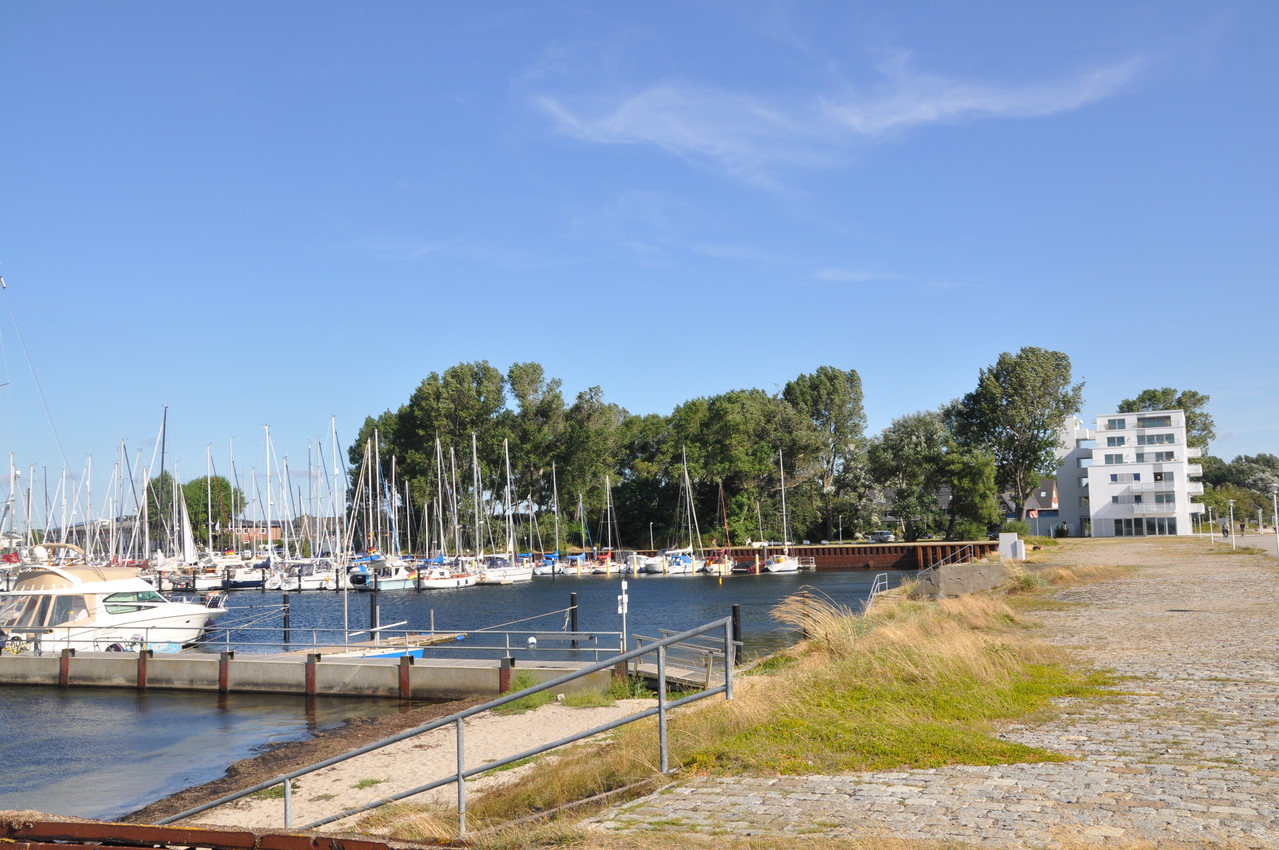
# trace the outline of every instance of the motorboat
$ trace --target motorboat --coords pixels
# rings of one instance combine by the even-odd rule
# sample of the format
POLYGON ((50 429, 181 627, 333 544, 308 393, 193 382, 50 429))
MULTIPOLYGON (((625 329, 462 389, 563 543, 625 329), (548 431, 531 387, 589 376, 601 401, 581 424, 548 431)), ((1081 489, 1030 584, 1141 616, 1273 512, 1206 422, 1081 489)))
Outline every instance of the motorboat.
POLYGON ((105 650, 110 651, 149 649, 169 652, 199 641, 209 623, 226 611, 220 594, 211 594, 204 603, 173 601, 162 595, 133 568, 50 564, 26 567, 17 576, 10 592, 0 594, 0 630, 10 649, 27 645, 40 652, 54 652, 67 648, 83 651, 105 650))

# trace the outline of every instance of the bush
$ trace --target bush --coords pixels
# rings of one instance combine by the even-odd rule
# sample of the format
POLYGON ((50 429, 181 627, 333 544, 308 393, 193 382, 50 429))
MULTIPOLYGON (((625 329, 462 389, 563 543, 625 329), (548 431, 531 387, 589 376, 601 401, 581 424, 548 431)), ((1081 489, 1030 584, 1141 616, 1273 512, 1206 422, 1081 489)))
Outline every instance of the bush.
POLYGON ((1031 530, 1029 524, 1023 521, 1015 520, 1005 520, 1001 527, 1001 531, 1007 533, 1016 533, 1020 536, 1025 537, 1030 535, 1031 530))
POLYGON ((985 540, 987 537, 987 526, 983 523, 971 521, 957 521, 954 527, 953 534, 953 539, 961 541, 985 540))

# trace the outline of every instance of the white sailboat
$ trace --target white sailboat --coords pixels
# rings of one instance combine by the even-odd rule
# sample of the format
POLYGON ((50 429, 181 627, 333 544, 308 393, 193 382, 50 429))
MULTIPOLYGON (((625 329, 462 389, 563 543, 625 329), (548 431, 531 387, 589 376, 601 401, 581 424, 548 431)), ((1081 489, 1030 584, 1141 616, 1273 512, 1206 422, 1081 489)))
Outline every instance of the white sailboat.
POLYGON ((779 469, 781 489, 781 499, 783 526, 783 553, 768 557, 761 566, 761 571, 772 573, 782 573, 797 572, 800 566, 798 558, 789 554, 789 531, 786 507, 786 492, 783 461, 781 452, 779 449, 779 469))

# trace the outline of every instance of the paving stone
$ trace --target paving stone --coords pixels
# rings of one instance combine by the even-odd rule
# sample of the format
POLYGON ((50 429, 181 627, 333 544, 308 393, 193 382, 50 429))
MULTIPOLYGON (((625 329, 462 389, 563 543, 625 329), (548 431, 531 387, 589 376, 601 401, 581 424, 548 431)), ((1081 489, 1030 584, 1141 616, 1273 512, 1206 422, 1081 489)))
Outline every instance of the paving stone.
POLYGON ((1189 552, 1184 541, 1146 540, 1085 542, 1060 553, 1062 563, 1124 563, 1142 567, 1133 576, 1064 591, 1060 599, 1080 604, 1040 615, 1043 637, 1122 677, 1115 700, 1100 708, 1077 700, 1063 701, 1063 715, 1042 725, 1010 724, 1002 733, 1007 739, 1072 755, 1077 761, 1028 765, 956 766, 915 771, 892 770, 843 776, 696 778, 680 781, 678 794, 658 794, 596 818, 593 824, 611 831, 641 830, 658 821, 668 830, 770 837, 809 835, 947 840, 1013 848, 1050 847, 1062 836, 1088 835, 1099 845, 1133 840, 1227 842, 1238 848, 1279 848, 1279 570, 1259 556, 1206 555, 1189 552), (695 814, 683 804, 696 800, 695 814))

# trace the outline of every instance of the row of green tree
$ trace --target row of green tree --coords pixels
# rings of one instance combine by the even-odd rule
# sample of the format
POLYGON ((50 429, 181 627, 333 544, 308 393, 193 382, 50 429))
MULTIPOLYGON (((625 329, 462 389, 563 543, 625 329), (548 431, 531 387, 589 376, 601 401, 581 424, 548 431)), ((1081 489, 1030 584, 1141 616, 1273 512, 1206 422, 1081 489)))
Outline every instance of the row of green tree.
POLYGON ((1061 422, 1080 408, 1083 384, 1072 381, 1069 357, 1060 352, 1025 347, 981 371, 976 389, 939 409, 901 417, 879 435, 866 436, 862 383, 857 371, 824 366, 789 381, 778 394, 747 388, 686 401, 667 415, 635 415, 606 400, 599 386, 580 392, 570 404, 538 363, 516 363, 504 373, 486 362, 463 363, 427 376, 402 406, 366 420, 348 453, 354 470, 375 452, 384 471, 391 457, 415 504, 433 504, 442 480, 447 491, 459 477, 466 491, 475 458, 493 505, 505 495, 508 457, 512 495, 521 515, 550 516, 557 495, 563 524, 576 522, 576 505, 585 505, 586 529, 574 528, 597 543, 610 531, 614 543, 638 547, 687 542, 679 503, 685 468, 705 537, 716 542, 783 539, 782 480, 790 539, 836 539, 895 523, 908 539, 940 534, 968 539, 1000 520, 998 495, 1008 488, 1020 504, 1050 468, 1061 422), (601 526, 611 500, 615 528, 601 526))

